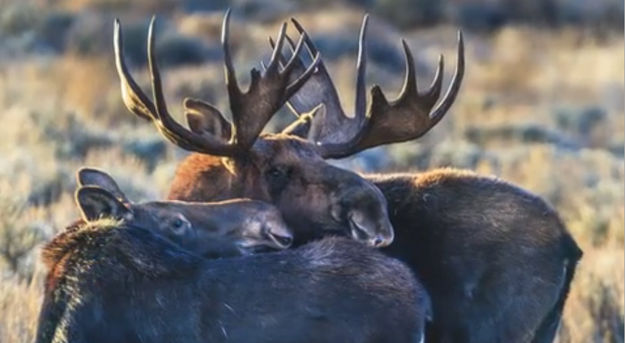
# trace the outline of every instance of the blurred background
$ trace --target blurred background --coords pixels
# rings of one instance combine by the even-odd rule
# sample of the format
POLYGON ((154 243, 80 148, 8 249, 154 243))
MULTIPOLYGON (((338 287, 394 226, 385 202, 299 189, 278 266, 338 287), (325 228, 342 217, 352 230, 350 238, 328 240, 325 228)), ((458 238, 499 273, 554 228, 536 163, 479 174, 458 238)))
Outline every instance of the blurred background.
MULTIPOLYGON (((624 77, 623 2, 619 0, 348 0, 337 1, 251 0, 0 0, 0 319, 0 342, 23 342, 31 340, 41 299, 41 275, 45 274, 38 262, 37 247, 79 216, 73 202, 75 169, 86 164, 110 171, 133 201, 164 198, 176 166, 187 153, 162 140, 150 124, 135 119, 123 106, 112 54, 113 19, 119 16, 123 25, 127 58, 139 83, 147 89, 148 78, 145 72, 147 24, 153 13, 158 16, 156 47, 171 111, 180 119, 183 97, 199 97, 227 109, 219 40, 220 24, 225 7, 233 8, 232 45, 238 72, 245 83, 249 78, 249 70, 270 54, 267 37, 275 34, 281 22, 295 16, 308 29, 331 72, 343 101, 351 110, 353 102, 358 29, 364 12, 370 13, 368 82, 380 84, 389 96, 398 91, 403 80, 403 58, 398 38, 405 37, 414 51, 422 89, 430 83, 439 53, 447 56, 445 88, 455 65, 456 30, 461 27, 465 33, 467 69, 460 94, 447 117, 421 140, 374 149, 336 163, 360 171, 415 171, 451 166, 499 176, 540 195, 556 207, 584 251, 559 334, 559 342, 623 342, 624 281, 624 77)), ((267 129, 281 129, 294 117, 284 108, 267 129)))

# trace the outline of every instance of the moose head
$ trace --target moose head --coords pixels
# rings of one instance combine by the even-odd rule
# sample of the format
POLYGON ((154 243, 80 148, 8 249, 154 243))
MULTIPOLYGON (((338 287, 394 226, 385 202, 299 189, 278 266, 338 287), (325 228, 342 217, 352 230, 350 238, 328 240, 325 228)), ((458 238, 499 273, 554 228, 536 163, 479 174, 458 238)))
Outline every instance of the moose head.
POLYGON ((361 31, 359 48, 356 113, 353 117, 345 116, 339 106, 337 97, 326 70, 307 33, 294 21, 301 34, 296 44, 286 34, 286 23, 282 23, 269 61, 262 72, 252 68, 249 88, 244 91, 239 88, 229 49, 228 31, 230 14, 229 10, 223 19, 221 41, 224 52, 225 80, 230 102, 231 122, 214 106, 198 99, 185 99, 184 106, 188 129, 174 120, 169 113, 165 102, 154 50, 154 20, 150 25, 148 39, 148 63, 152 84, 153 102, 138 86, 125 65, 119 21, 115 27, 115 50, 117 69, 121 82, 123 102, 132 113, 153 123, 165 138, 182 148, 194 152, 181 163, 172 184, 168 198, 191 201, 212 201, 243 197, 266 201, 276 205, 295 234, 295 243, 299 244, 329 234, 346 235, 378 247, 390 245, 395 235, 388 217, 386 199, 374 185, 355 173, 331 165, 324 159, 343 157, 373 146, 416 138, 426 132, 439 121, 453 102, 463 74, 463 51, 460 39, 458 68, 449 92, 429 117, 430 110, 438 98, 442 76, 442 62, 433 88, 424 96, 417 96, 412 57, 408 48, 404 43, 408 67, 406 85, 398 101, 388 103, 378 88, 374 88, 372 104, 367 112, 364 92, 366 16, 361 31), (290 99, 292 108, 301 116, 280 133, 260 133, 267 122, 290 99), (306 48, 313 56, 312 63, 306 66, 298 56, 306 48), (286 40, 293 50, 288 60, 282 53, 286 40))
POLYGON ((130 202, 111 176, 103 171, 91 168, 81 168, 77 174, 79 186, 76 192, 75 199, 84 221, 91 222, 105 217, 124 221, 127 226, 143 228, 157 233, 193 252, 208 257, 219 257, 243 255, 263 250, 281 250, 289 247, 293 239, 292 234, 284 222, 277 208, 267 202, 245 199, 239 199, 210 203, 197 203, 178 201, 157 201, 137 203, 130 202))

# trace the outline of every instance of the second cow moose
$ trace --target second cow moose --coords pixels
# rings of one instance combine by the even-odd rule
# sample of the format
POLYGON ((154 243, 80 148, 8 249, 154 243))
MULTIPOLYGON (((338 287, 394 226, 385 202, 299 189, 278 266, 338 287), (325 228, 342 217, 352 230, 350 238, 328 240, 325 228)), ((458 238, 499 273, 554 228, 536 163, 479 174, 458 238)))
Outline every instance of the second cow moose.
POLYGON ((135 114, 154 123, 166 138, 182 148, 196 152, 185 159, 179 167, 170 190, 169 199, 205 201, 244 197, 267 201, 276 205, 295 234, 296 244, 328 234, 346 234, 384 248, 385 252, 408 263, 423 282, 431 296, 434 320, 426 335, 428 342, 550 342, 554 338, 576 265, 581 252, 554 210, 538 197, 505 182, 464 171, 441 170, 412 174, 363 176, 331 166, 324 159, 345 157, 375 146, 417 139, 439 122, 454 102, 464 74, 463 36, 459 34, 457 67, 448 90, 440 102, 443 68, 442 57, 431 88, 424 92, 418 92, 412 54, 406 42, 402 41, 406 59, 406 79, 398 99, 388 101, 378 86, 371 88, 371 103, 367 107, 365 86, 367 16, 363 21, 359 42, 355 114, 347 117, 339 104, 337 92, 312 42, 298 21, 292 20, 301 35, 288 60, 281 55, 286 37, 284 24, 274 45, 272 57, 263 74, 253 69, 249 91, 241 91, 237 84, 228 47, 228 12, 222 28, 226 77, 233 122, 229 123, 215 107, 199 100, 187 99, 184 105, 190 131, 173 120, 167 111, 154 55, 152 30, 149 38, 148 53, 155 102, 150 101, 133 80, 124 64, 119 27, 116 32, 116 59, 126 106, 135 114), (300 118, 280 133, 259 135, 264 125, 287 99, 300 118), (307 69, 299 58, 303 46, 316 57, 307 69), (395 233, 383 217, 388 213, 395 233))
POLYGON ((78 172, 80 186, 76 193, 76 201, 84 220, 62 232, 43 248, 42 257, 49 269, 37 329, 36 343, 65 342, 79 343, 142 342, 192 343, 207 342, 363 342, 413 343, 422 341, 426 319, 430 318, 431 308, 427 293, 405 264, 351 239, 336 237, 327 237, 290 250, 254 255, 258 248, 286 249, 290 240, 290 233, 274 206, 260 201, 241 199, 215 203, 195 203, 176 201, 131 203, 107 173, 85 167, 78 172))

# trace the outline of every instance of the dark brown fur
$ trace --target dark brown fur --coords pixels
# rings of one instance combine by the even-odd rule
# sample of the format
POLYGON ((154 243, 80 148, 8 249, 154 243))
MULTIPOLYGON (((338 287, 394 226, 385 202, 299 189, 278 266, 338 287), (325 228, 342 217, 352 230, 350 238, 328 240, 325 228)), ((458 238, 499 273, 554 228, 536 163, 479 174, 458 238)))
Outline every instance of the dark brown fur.
POLYGON ((422 337, 425 320, 429 313, 429 298, 406 265, 358 242, 339 238, 327 238, 292 250, 234 258, 207 260, 191 254, 150 231, 138 228, 128 228, 112 223, 96 222, 58 236, 44 248, 47 263, 59 272, 53 285, 48 283, 40 317, 37 338, 37 343, 62 342, 84 343, 113 342, 338 342, 416 342, 422 337))
MULTIPOLYGON (((553 339, 576 264, 581 256, 581 252, 553 209, 538 197, 510 184, 494 178, 479 176, 471 172, 448 169, 442 169, 423 173, 365 176, 381 190, 388 202, 388 212, 396 233, 396 240, 385 252, 406 261, 421 278, 433 297, 434 321, 428 337, 429 342, 547 342, 553 339)), ((232 174, 213 157, 193 154, 180 165, 168 198, 189 199, 208 201, 243 195, 253 198, 259 194, 242 191, 240 179, 232 174), (213 187, 215 179, 220 180, 218 189, 213 187)), ((289 224, 296 233, 300 230, 296 219, 289 224)), ((262 199, 276 203, 280 200, 269 197, 262 199)))
POLYGON ((429 342, 549 342, 553 339, 575 267, 582 254, 554 210, 538 197, 496 178, 480 176, 471 172, 448 169, 442 169, 418 174, 372 175, 367 177, 381 189, 389 203, 389 211, 396 234, 396 241, 384 251, 406 262, 413 267, 425 284, 432 297, 435 317, 427 336, 429 342))
POLYGON ((283 134, 268 134, 260 137, 249 151, 239 157, 227 158, 198 154, 189 155, 179 166, 169 192, 168 198, 189 201, 214 201, 242 197, 266 201, 274 204, 279 208, 285 220, 290 227, 297 227, 295 231, 295 244, 301 244, 328 234, 351 235, 373 245, 389 245, 393 238, 393 234, 386 210, 386 200, 376 187, 356 174, 330 165, 317 153, 313 144, 300 138, 283 134), (357 222, 360 230, 354 229, 353 221, 357 222), (275 171, 278 175, 272 176, 275 171))

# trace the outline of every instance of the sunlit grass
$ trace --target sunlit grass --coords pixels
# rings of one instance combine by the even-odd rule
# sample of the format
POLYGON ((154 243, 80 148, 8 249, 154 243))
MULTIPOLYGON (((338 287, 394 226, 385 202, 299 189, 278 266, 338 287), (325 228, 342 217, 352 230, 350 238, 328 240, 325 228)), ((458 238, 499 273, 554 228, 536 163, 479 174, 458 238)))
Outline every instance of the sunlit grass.
MULTIPOLYGON (((544 197, 557 209, 585 253, 577 271, 560 332, 560 342, 616 342, 623 339, 623 228, 625 224, 624 173, 622 149, 625 127, 623 103, 623 36, 610 36, 599 38, 571 28, 547 32, 528 27, 509 27, 486 35, 466 32, 468 68, 461 93, 450 114, 432 132, 418 142, 400 144, 361 156, 347 163, 365 169, 367 158, 384 159, 383 170, 413 170, 452 165, 502 177, 544 197), (576 146, 566 146, 557 141, 544 140, 545 132, 536 132, 535 128, 543 129, 576 146), (498 129, 506 135, 492 135, 498 129)), ((5 219, 0 229, 24 240, 23 245, 29 247, 50 237, 78 216, 73 200, 75 170, 86 164, 110 171, 133 200, 163 198, 177 164, 185 153, 169 145, 158 147, 159 137, 148 123, 132 118, 119 101, 119 84, 110 55, 84 57, 74 53, 9 59, 0 65, 0 214, 5 219), (145 142, 147 153, 128 147, 145 142)), ((0 261, 0 342, 31 341, 41 296, 36 247, 15 262, 0 261)), ((227 109, 221 64, 220 63, 163 70, 166 94, 173 115, 181 119, 181 100, 187 96, 202 97, 227 109)), ((439 52, 446 54, 447 80, 455 65, 455 29, 448 27, 438 27, 404 34, 415 51, 421 86, 428 85, 439 52)), ((244 81, 250 65, 268 53, 264 38, 274 33, 278 23, 255 23, 248 26, 235 22, 237 66, 244 81)), ((312 15, 296 14, 312 35, 323 35, 340 27, 345 39, 355 40, 361 13, 328 11, 312 15)), ((326 59, 347 109, 353 107, 354 50, 335 59, 326 59)), ((204 37, 207 45, 217 39, 215 18, 177 16, 171 25, 189 36, 204 37)), ((381 83, 389 97, 401 86, 402 74, 388 66, 371 63, 368 83, 381 83)), ((389 40, 400 52, 399 35, 391 26, 373 20, 372 42, 389 40)), ((148 78, 143 68, 132 68, 140 85, 147 86, 148 78)), ((63 7, 73 10, 86 5, 84 1, 63 1, 63 7)), ((115 0, 100 3, 115 6, 115 0)))

